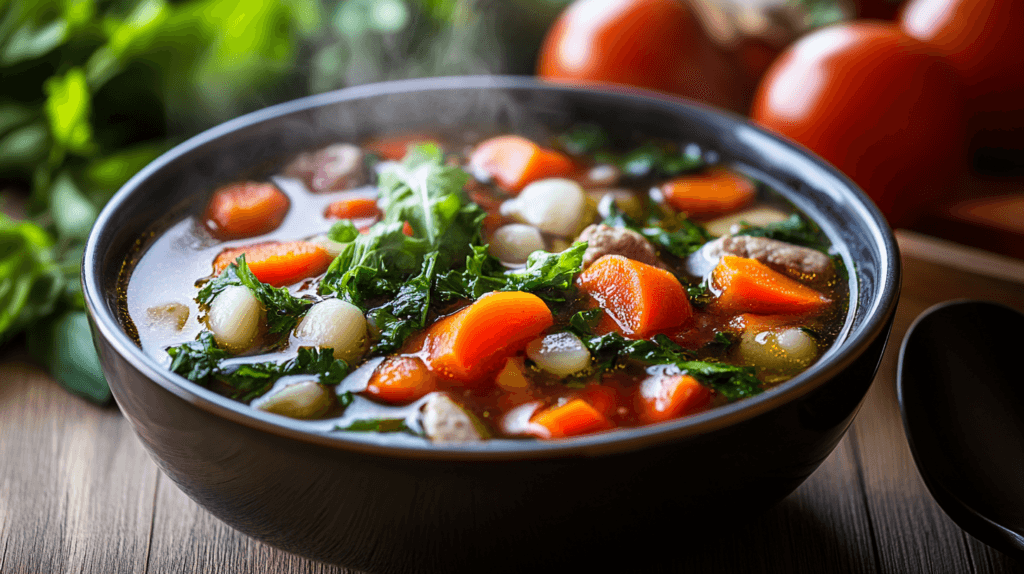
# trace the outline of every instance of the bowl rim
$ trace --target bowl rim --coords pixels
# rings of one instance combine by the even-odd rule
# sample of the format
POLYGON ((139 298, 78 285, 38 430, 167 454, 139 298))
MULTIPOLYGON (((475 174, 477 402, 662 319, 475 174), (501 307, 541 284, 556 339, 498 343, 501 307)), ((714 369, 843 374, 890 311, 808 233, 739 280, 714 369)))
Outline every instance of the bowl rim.
POLYGON ((634 88, 594 83, 583 87, 543 82, 529 76, 454 76, 401 80, 362 85, 292 100, 249 113, 210 128, 174 147, 143 168, 117 191, 102 209, 88 236, 82 259, 83 293, 95 336, 101 336, 110 347, 148 379, 198 409, 252 429, 310 444, 395 458, 455 461, 524 459, 599 455, 634 450, 702 435, 757 417, 816 389, 853 363, 884 332, 897 304, 900 282, 899 250, 894 235, 877 207, 851 180, 806 148, 759 128, 740 116, 681 98, 634 88), (354 100, 404 93, 450 90, 507 89, 594 94, 633 100, 669 111, 683 109, 715 115, 754 130, 813 163, 822 172, 840 184, 842 194, 869 232, 872 244, 881 251, 877 294, 867 305, 865 322, 846 336, 831 356, 824 357, 804 372, 769 391, 701 413, 663 423, 551 441, 533 440, 505 440, 437 446, 425 440, 407 441, 376 434, 303 429, 304 422, 261 411, 208 390, 163 368, 127 335, 100 292, 103 255, 97 247, 123 204, 150 176, 203 144, 259 123, 301 111, 354 100))

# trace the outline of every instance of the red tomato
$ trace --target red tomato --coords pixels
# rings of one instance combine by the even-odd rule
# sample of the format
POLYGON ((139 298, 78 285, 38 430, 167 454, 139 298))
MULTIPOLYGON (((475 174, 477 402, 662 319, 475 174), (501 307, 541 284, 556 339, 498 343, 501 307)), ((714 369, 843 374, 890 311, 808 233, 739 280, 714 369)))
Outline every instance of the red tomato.
POLYGON ((894 227, 912 224, 925 205, 948 194, 967 171, 966 133, 963 105, 957 94, 958 82, 955 74, 924 44, 902 34, 895 25, 864 21, 823 28, 794 43, 773 65, 756 93, 751 118, 761 125, 805 145, 852 178, 875 201, 894 227))
POLYGON ((629 85, 671 93, 736 110, 743 108, 744 97, 742 81, 735 65, 710 40, 687 5, 680 0, 578 0, 560 15, 545 39, 538 64, 538 76, 561 82, 603 82, 629 85))
POLYGON ((1024 126, 1024 3, 1019 0, 913 0, 907 6, 901 18, 901 25, 904 32, 935 47, 958 71, 962 77, 969 108, 973 113, 989 114, 988 123, 1003 123, 1014 120, 1017 126, 1024 126), (1017 113, 1014 118, 1007 117, 1006 112, 1017 113))

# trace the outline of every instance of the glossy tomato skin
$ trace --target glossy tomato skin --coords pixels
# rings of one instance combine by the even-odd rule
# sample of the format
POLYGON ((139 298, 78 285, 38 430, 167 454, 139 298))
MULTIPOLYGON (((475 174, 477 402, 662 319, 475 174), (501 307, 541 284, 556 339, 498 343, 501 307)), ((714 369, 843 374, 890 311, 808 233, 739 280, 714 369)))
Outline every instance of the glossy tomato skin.
POLYGON ((681 0, 577 0, 561 14, 545 38, 538 64, 537 74, 543 78, 566 83, 605 82, 646 88, 683 96, 738 111, 744 108, 743 79, 736 66, 709 38, 688 6, 681 0))
POLYGON ((909 225, 936 199, 948 196, 967 172, 966 127, 956 74, 922 43, 906 36, 893 24, 863 21, 823 28, 801 39, 784 52, 768 71, 756 94, 750 117, 760 125, 803 144, 849 176, 875 201, 893 227, 909 225))
POLYGON ((907 4, 900 21, 901 27, 905 33, 933 46, 960 73, 969 109, 977 122, 1006 126, 1008 122, 1024 127, 1024 3, 1020 0, 913 0, 907 4))

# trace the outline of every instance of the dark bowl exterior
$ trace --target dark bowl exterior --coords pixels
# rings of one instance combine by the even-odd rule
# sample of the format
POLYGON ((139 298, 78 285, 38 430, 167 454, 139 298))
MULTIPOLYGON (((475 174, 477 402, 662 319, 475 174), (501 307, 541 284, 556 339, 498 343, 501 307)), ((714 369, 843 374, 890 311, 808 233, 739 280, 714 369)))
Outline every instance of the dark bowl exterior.
POLYGON ((709 522, 740 518, 768 507, 789 494, 829 455, 849 425, 874 376, 888 336, 899 288, 898 254, 890 231, 870 201, 843 177, 802 150, 764 134, 738 120, 690 104, 633 94, 574 90, 517 78, 451 78, 395 83, 348 90, 282 105, 229 122, 174 149, 131 180, 102 213, 87 247, 82 276, 101 360, 117 403, 156 462, 190 497, 239 531, 279 547, 320 560, 372 571, 533 570, 587 557, 605 566, 638 558, 628 544, 705 531, 709 522), (417 443, 389 445, 372 437, 309 433, 279 417, 255 412, 166 372, 135 345, 119 323, 118 278, 130 247, 160 218, 200 210, 213 186, 324 142, 420 128, 456 130, 463 126, 530 131, 532 126, 564 125, 581 120, 599 121, 615 131, 687 138, 781 187, 792 202, 819 222, 837 245, 855 281, 844 341, 804 374, 760 396, 674 423, 554 443, 511 442, 477 447, 440 449, 417 443), (666 515, 680 517, 672 528, 649 528, 666 515))

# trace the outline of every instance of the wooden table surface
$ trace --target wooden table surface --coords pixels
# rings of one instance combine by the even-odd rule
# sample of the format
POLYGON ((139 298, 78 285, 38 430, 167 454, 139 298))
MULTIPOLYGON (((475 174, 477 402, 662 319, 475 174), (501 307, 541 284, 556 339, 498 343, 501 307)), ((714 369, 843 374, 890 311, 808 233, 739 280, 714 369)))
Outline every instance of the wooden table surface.
MULTIPOLYGON (((100 408, 68 394, 16 346, 0 350, 0 571, 5 574, 75 572, 177 573, 182 572, 339 573, 347 570, 297 557, 245 537, 206 513, 157 470, 116 407, 100 408)), ((704 572, 1024 573, 1024 566, 965 534, 945 515, 928 494, 913 463, 902 428, 895 393, 896 358, 903 335, 914 318, 933 303, 955 298, 982 298, 1002 302, 1024 311, 1024 263, 901 231, 899 238, 904 260, 903 291, 889 345, 877 377, 853 425, 833 454, 799 489, 767 513, 701 546, 668 553, 661 572, 704 572)))

